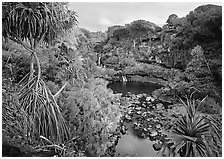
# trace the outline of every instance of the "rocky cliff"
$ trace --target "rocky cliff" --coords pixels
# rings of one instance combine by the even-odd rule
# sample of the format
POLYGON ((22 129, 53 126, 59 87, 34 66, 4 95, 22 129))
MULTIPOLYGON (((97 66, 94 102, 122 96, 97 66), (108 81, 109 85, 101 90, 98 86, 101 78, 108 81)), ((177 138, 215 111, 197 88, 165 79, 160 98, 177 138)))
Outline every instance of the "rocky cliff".
POLYGON ((169 85, 178 89, 184 85, 183 87, 189 88, 195 86, 199 89, 199 87, 204 88, 200 91, 212 90, 221 94, 221 82, 222 76, 221 72, 222 46, 221 28, 222 24, 222 7, 214 5, 205 5, 197 7, 197 8, 184 17, 178 17, 176 14, 169 15, 166 23, 162 28, 151 22, 143 20, 138 20, 124 26, 113 26, 108 28, 107 32, 107 37, 96 46, 95 50, 101 58, 100 63, 107 68, 115 70, 114 79, 118 79, 122 76, 126 75, 128 80, 152 81, 157 79, 160 83, 167 84, 167 81, 171 81, 169 85), (199 60, 191 53, 198 49, 202 54, 205 65, 198 67, 192 64, 199 60), (197 72, 191 72, 190 69, 197 69, 197 72), (207 88, 205 84, 209 85, 207 88), (205 71, 204 66, 207 70, 205 71))

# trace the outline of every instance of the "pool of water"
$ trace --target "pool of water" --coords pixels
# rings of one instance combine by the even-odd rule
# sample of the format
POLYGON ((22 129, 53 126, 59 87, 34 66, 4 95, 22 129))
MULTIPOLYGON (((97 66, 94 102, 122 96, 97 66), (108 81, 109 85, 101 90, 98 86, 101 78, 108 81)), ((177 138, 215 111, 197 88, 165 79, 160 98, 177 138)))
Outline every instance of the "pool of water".
POLYGON ((152 147, 154 142, 153 142, 148 139, 140 139, 131 132, 129 128, 127 134, 123 135, 119 141, 117 146, 116 147, 116 152, 115 156, 119 156, 126 157, 124 156, 133 157, 160 157, 156 154, 158 153, 152 147))
MULTIPOLYGON (((116 156, 142 157, 159 157, 157 153, 158 152, 154 150, 152 146, 154 143, 147 138, 145 139, 141 139, 138 137, 133 133, 133 129, 129 127, 127 133, 120 138, 116 147, 116 156)), ((116 93, 121 93, 124 95, 128 94, 126 93, 137 94, 141 94, 145 93, 146 94, 150 94, 155 90, 161 88, 162 86, 158 84, 149 83, 135 82, 113 82, 108 85, 108 88, 110 88, 116 93)))
POLYGON ((142 93, 150 94, 155 90, 161 88, 162 86, 162 85, 151 83, 135 82, 113 82, 108 84, 108 88, 110 88, 116 93, 123 93, 124 95, 128 93, 129 91, 132 94, 144 94, 142 93))

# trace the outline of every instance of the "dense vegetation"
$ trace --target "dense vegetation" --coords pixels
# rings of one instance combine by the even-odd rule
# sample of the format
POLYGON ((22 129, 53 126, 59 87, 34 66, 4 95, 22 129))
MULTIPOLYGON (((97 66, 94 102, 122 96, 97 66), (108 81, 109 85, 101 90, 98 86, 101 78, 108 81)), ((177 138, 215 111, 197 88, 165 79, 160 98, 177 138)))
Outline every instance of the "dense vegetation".
POLYGON ((221 70, 222 46, 222 10, 221 6, 210 5, 200 6, 186 16, 181 18, 174 14, 170 15, 166 23, 162 28, 153 23, 143 20, 137 20, 124 26, 110 26, 106 32, 91 32, 83 28, 79 28, 76 13, 68 9, 67 3, 48 2, 3 2, 2 7, 2 36, 2 118, 3 156, 100 156, 114 156, 114 150, 121 132, 122 122, 126 120, 130 121, 131 116, 137 115, 142 129, 141 133, 145 138, 152 126, 163 129, 162 137, 158 139, 160 143, 157 149, 165 156, 221 156, 221 125, 222 119, 221 108, 221 84, 222 74, 221 70), (154 105, 152 101, 136 102, 142 98, 132 97, 124 97, 119 94, 114 94, 107 86, 109 81, 122 80, 123 75, 130 81, 152 82, 162 84, 163 88, 154 91, 152 95, 154 99, 170 103, 169 110, 154 105), (184 113, 177 113, 175 109, 183 109, 184 113), (150 118, 150 123, 144 123, 150 118))
POLYGON ((38 152, 33 150, 29 152, 31 148, 38 146, 41 152, 48 147, 55 150, 55 154, 66 156, 100 156, 105 154, 107 147, 111 146, 113 140, 112 136, 115 131, 121 113, 118 95, 113 94, 107 87, 107 82, 96 78, 97 70, 93 53, 91 50, 85 33, 79 32, 74 26, 77 22, 76 17, 74 12, 67 9, 65 3, 3 3, 3 10, 5 11, 3 15, 3 34, 6 40, 3 45, 3 132, 3 140, 10 144, 20 147, 25 146, 21 155, 26 156, 38 155, 38 152), (65 36, 67 31, 75 32, 76 36, 70 39, 72 34, 65 36), (72 40, 71 44, 68 40, 72 40))
MULTIPOLYGON (((222 46, 221 27, 221 19, 222 17, 221 6, 209 5, 201 6, 190 12, 186 17, 178 18, 178 15, 173 14, 168 17, 167 24, 161 28, 154 24, 143 20, 138 20, 124 26, 114 26, 107 29, 107 38, 96 47, 95 50, 101 57, 103 65, 116 71, 114 74, 118 76, 125 75, 131 80, 134 75, 137 75, 142 77, 149 76, 166 80, 174 79, 178 83, 179 78, 188 85, 187 88, 193 87, 201 92, 205 92, 204 97, 209 94, 216 98, 219 102, 221 104, 221 68, 221 59, 222 54, 221 50, 222 46), (172 71, 179 74, 172 77, 172 71), (191 52, 200 52, 196 55, 191 52), (170 67, 174 70, 169 71, 170 67), (197 63, 198 59, 201 63, 197 63), (167 67, 167 71, 163 69, 167 67), (194 68, 197 67, 197 72, 194 68)), ((178 86, 177 91, 180 89, 178 86)))

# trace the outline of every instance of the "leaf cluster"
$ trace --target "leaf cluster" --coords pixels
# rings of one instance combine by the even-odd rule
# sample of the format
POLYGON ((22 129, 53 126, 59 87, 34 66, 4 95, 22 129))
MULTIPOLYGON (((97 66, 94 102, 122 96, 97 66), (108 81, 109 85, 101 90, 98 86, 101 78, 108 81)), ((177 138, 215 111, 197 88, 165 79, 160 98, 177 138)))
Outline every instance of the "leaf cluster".
POLYGON ((184 102, 181 98, 180 100, 186 111, 182 113, 179 117, 175 119, 170 129, 167 134, 168 136, 167 141, 164 145, 163 149, 160 151, 164 154, 168 150, 168 154, 175 156, 179 155, 185 157, 189 157, 220 156, 221 146, 221 133, 220 129, 221 125, 219 121, 212 115, 205 114, 198 111, 204 101, 205 101, 206 97, 198 103, 190 97, 190 99, 188 98, 184 102))
POLYGON ((76 13, 68 9, 64 3, 54 2, 55 3, 43 2, 4 2, 2 7, 3 9, 3 20, 2 18, 3 26, 3 36, 6 38, 15 38, 23 40, 35 40, 36 44, 43 41, 51 44, 53 40, 54 40, 60 35, 64 34, 66 30, 69 30, 73 25, 77 24, 76 13))

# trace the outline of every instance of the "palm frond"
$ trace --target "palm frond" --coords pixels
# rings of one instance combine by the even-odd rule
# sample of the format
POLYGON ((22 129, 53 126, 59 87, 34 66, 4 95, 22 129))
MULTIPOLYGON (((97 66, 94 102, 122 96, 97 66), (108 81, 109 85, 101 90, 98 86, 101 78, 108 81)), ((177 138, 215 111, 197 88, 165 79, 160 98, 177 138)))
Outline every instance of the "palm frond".
POLYGON ((11 35, 15 35, 23 40, 28 39, 34 39, 38 42, 42 42, 41 39, 45 42, 50 43, 59 36, 60 36, 67 32, 71 28, 78 23, 76 13, 67 9, 63 3, 55 2, 51 3, 43 2, 30 2, 32 3, 26 2, 27 3, 21 2, 12 2, 10 3, 3 3, 4 14, 3 17, 3 28, 4 36, 7 37, 11 35))
MULTIPOLYGON (((221 133, 220 128, 221 130, 221 125, 219 120, 215 120, 213 116, 211 115, 206 114, 198 112, 198 107, 200 107, 201 103, 205 101, 206 97, 203 99, 198 103, 193 99, 188 99, 188 97, 186 102, 184 102, 181 98, 180 101, 184 107, 187 111, 187 114, 182 114, 182 116, 175 119, 173 124, 172 122, 172 124, 171 128, 167 134, 171 139, 172 143, 173 141, 173 146, 165 149, 167 149, 173 153, 181 154, 181 156, 191 157, 196 156, 200 157, 207 156, 219 156, 219 152, 218 154, 216 150, 221 148, 221 133)), ((168 143, 163 145, 168 146, 168 143)))

